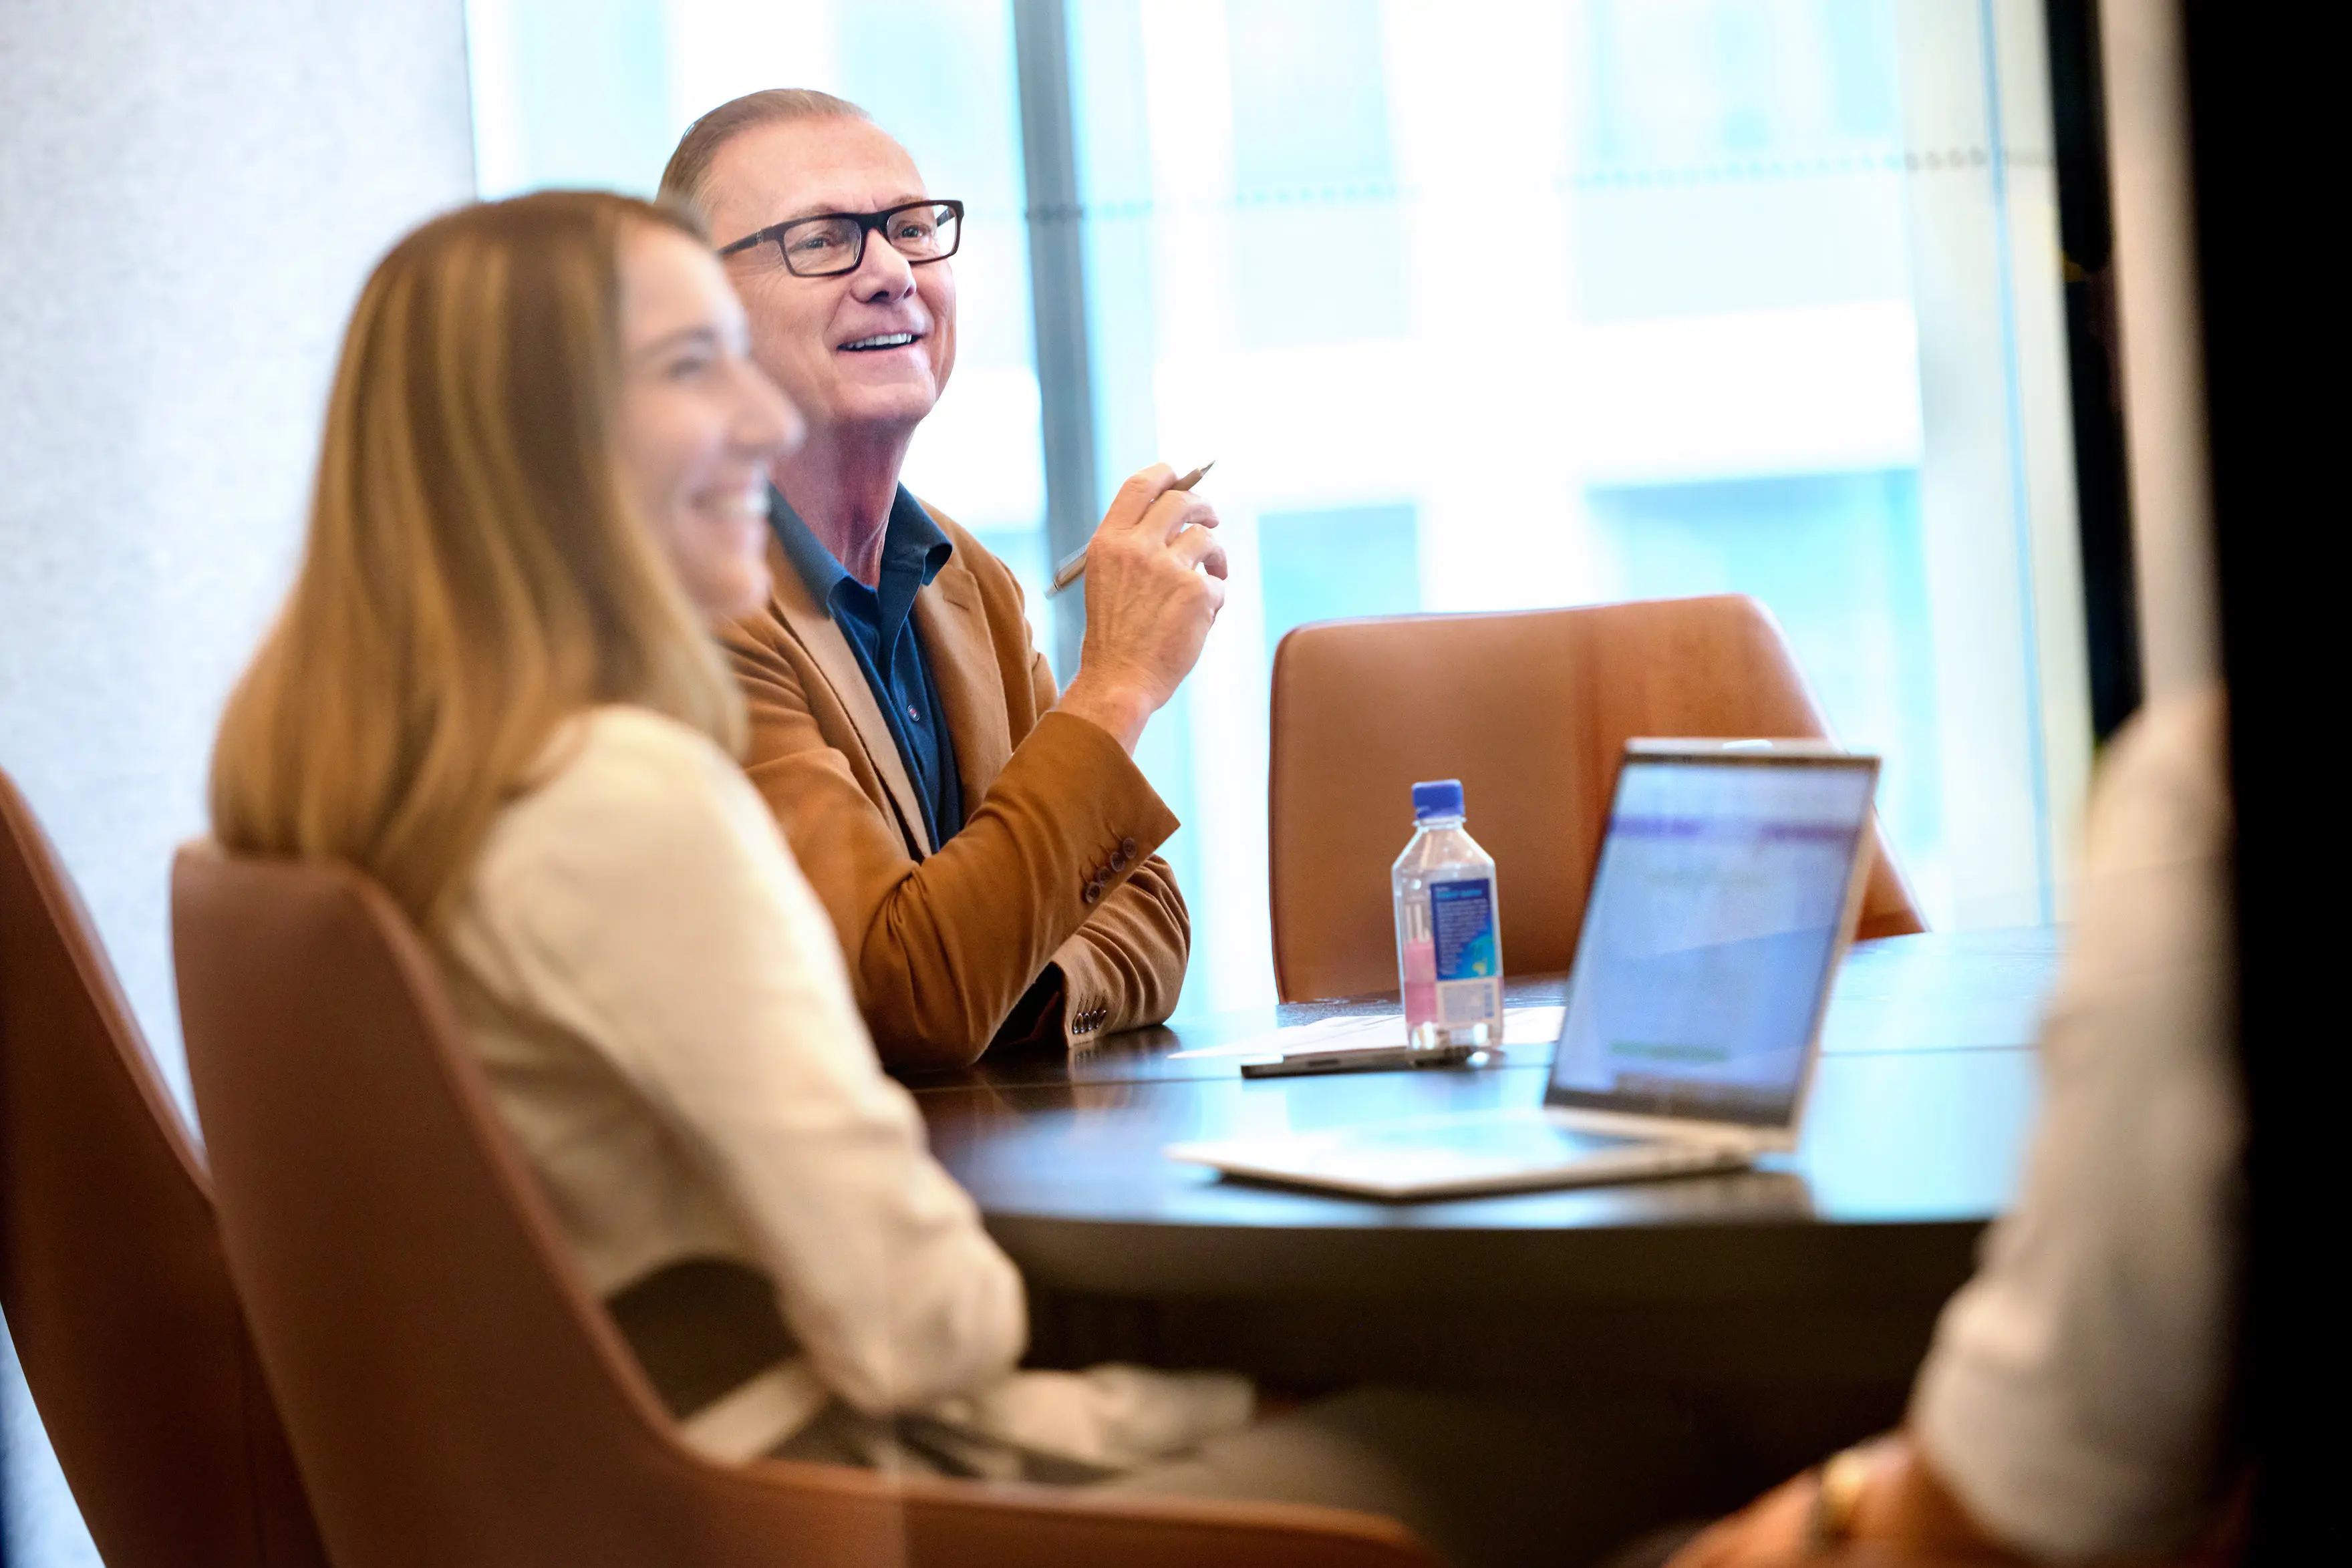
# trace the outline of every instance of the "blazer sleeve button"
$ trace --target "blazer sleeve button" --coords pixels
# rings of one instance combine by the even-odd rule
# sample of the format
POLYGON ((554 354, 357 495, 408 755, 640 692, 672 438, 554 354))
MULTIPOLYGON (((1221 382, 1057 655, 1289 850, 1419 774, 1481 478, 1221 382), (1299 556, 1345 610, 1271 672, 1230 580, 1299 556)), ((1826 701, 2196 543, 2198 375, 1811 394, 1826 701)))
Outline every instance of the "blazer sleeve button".
POLYGON ((1139 846, 1137 841, 1131 835, 1121 839, 1118 848, 1120 854, 1131 858, 1138 852, 1139 846))
POLYGON ((1099 902, 1103 894, 1103 885, 1098 882, 1090 882, 1083 889, 1080 895, 1083 903, 1091 905, 1099 902))

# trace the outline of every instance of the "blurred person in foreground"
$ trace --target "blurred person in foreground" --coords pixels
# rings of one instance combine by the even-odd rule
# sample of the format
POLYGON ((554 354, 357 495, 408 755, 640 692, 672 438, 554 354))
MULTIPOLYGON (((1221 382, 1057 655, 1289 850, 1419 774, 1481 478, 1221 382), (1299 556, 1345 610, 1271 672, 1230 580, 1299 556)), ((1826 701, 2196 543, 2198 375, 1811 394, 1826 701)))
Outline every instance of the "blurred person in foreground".
POLYGON ((1545 1562, 1567 1542, 1595 1544, 1659 1518, 1683 1448, 1641 1412, 1524 1410, 1380 1390, 1343 1396, 1256 1424, 1245 1378, 1108 1366, 1077 1373, 1016 1371, 1027 1337, 1022 1280, 929 1150, 912 1097, 884 1074, 857 1014, 832 927, 737 758, 744 705, 711 631, 768 598, 766 476, 800 439, 801 420, 750 357, 748 323, 704 237, 677 213, 613 195, 556 192, 457 211, 410 235, 377 267, 354 314, 332 393, 306 555, 285 610, 229 703, 214 758, 214 832, 230 852, 343 860, 373 875, 426 935, 506 1122, 561 1221, 571 1252, 693 1448, 719 1463, 769 1457, 959 1476, 1345 1505, 1404 1519, 1470 1566, 1545 1562))
POLYGON ((2044 1103, 2017 1205, 1990 1232, 1977 1275, 1946 1307, 1902 1430, 1837 1456, 1708 1531, 1672 1558, 1672 1568, 1739 1568, 1813 1561, 2082 1562, 2226 1555, 2234 1525, 2234 1471, 2226 1435, 2242 1243, 2243 1111, 2236 1061, 2231 812, 2223 695, 2218 688, 2142 715, 2113 746, 2096 793, 2074 936, 2041 1039, 2044 1103))
POLYGON ((814 91, 774 89, 720 105, 686 131, 662 178, 662 195, 704 217, 751 319, 751 355, 803 413, 807 442, 772 465, 773 595, 738 620, 725 639, 751 708, 748 772, 779 821, 839 936, 864 1017, 887 1063, 962 1067, 994 1043, 1076 1044, 1108 1031, 1162 1020, 1176 1004, 1189 949, 1188 914, 1159 847, 1179 825, 1131 758, 1146 724, 1193 666, 1222 602, 1225 562, 1213 507, 1158 465, 1126 481, 1089 546, 1083 665, 1063 692, 1034 645, 1014 573, 969 533, 899 482, 909 443, 947 385, 955 362, 961 204, 931 197, 908 152, 854 105, 814 91))

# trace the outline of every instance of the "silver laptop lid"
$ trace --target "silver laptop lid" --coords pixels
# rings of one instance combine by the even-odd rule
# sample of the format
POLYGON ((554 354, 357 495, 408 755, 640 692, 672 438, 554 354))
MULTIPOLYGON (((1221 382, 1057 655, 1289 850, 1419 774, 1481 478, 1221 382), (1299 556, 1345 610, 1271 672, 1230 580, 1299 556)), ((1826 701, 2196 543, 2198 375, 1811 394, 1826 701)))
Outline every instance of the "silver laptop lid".
POLYGON ((1837 964, 1852 932, 1867 872, 1866 834, 1879 759, 1811 741, 1633 740, 1625 750, 1583 920, 1546 1103, 1547 1106, 1794 1131, 1837 964))

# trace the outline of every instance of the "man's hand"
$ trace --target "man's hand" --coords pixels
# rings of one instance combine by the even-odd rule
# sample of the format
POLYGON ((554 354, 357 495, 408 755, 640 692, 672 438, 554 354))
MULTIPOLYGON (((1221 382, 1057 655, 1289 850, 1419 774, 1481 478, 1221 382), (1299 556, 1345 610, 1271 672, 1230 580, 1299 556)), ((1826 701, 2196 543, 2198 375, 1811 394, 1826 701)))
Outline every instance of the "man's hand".
POLYGON ((1219 523, 1212 505, 1189 492, 1170 490, 1175 473, 1158 464, 1124 483, 1087 548, 1085 595, 1087 623, 1079 669, 1058 705, 1059 710, 1097 723, 1132 753, 1149 717, 1167 702, 1194 665, 1224 599, 1227 557, 1212 531, 1219 523))

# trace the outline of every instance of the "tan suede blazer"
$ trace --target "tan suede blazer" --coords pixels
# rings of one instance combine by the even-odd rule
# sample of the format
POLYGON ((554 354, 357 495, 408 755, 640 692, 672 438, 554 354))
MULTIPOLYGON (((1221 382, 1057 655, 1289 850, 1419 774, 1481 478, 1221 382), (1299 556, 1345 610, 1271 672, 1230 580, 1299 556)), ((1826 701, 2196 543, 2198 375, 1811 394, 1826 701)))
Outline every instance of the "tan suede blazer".
POLYGON ((1032 641, 1013 573, 956 523, 930 508, 954 552, 912 608, 945 712, 967 811, 964 826, 937 852, 928 841, 914 787, 848 642, 776 544, 769 546, 775 589, 766 613, 735 623, 723 637, 748 700, 751 737, 746 765, 836 930, 869 1030, 885 1062, 895 1066, 969 1065, 1000 1035, 1079 1043, 1107 1031, 1163 1019, 1176 1004, 1189 949, 1189 917, 1169 866, 1153 852, 1179 824, 1117 741, 1092 722, 1052 712, 1058 689, 1032 641))

